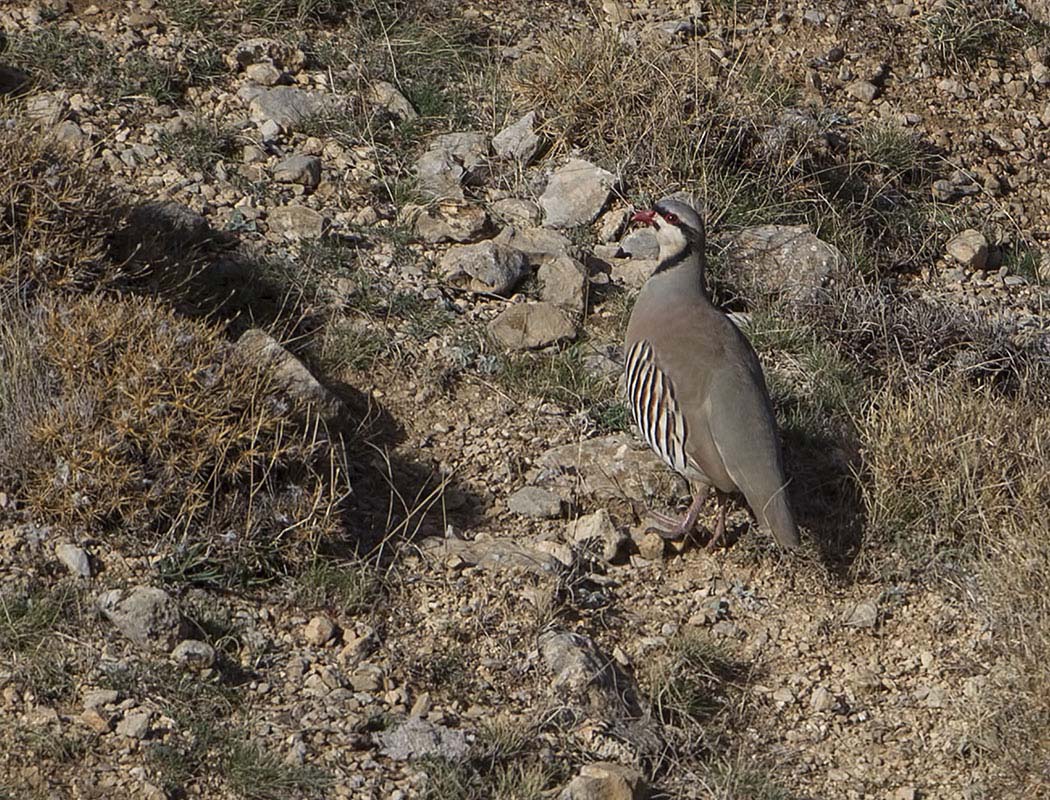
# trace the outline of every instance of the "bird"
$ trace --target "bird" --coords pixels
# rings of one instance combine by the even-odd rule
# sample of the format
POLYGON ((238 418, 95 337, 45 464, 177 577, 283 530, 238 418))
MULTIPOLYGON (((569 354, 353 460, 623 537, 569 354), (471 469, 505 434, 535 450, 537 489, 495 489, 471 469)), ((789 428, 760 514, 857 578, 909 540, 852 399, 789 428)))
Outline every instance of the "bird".
POLYGON ((647 443, 669 466, 696 487, 695 497, 681 522, 660 513, 652 513, 667 529, 656 531, 666 539, 682 538, 689 535, 712 488, 716 490, 717 516, 708 549, 713 548, 725 532, 726 496, 741 492, 761 526, 769 529, 778 545, 785 550, 799 546, 799 534, 788 496, 783 459, 773 408, 757 354, 743 333, 709 298, 705 278, 705 231, 702 219, 693 207, 671 196, 657 201, 651 209, 635 211, 630 220, 652 226, 659 246, 658 263, 637 296, 625 336, 625 385, 634 420, 647 443))

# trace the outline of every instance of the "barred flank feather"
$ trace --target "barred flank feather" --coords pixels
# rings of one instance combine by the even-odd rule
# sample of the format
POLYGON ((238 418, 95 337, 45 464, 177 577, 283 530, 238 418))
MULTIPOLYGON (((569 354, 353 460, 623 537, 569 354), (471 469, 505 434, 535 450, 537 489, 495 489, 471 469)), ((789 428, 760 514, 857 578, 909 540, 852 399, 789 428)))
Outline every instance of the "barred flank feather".
POLYGON ((673 387, 668 377, 661 371, 654 358, 652 348, 647 340, 640 340, 631 347, 626 360, 626 387, 635 421, 647 443, 654 449, 671 468, 684 475, 687 467, 686 446, 686 424, 675 397, 673 387))

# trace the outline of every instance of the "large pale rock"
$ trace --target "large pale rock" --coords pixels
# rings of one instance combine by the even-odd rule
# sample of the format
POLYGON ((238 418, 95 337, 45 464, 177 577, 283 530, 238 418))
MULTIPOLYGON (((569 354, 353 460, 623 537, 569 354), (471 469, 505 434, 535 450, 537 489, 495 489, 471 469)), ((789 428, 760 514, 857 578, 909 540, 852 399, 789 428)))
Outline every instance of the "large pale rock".
POLYGON ((463 758, 469 749, 466 736, 463 732, 432 723, 417 717, 411 717, 382 735, 383 753, 390 758, 400 761, 413 760, 430 757, 453 761, 463 758))
POLYGON ((243 333, 236 343, 237 350, 253 363, 268 363, 288 394, 313 408, 329 423, 335 423, 346 417, 346 410, 343 402, 319 382, 301 361, 288 351, 262 329, 250 329, 243 333))
POLYGON ((129 590, 110 590, 99 597, 98 606, 102 614, 120 630, 123 635, 141 647, 169 652, 180 638, 183 630, 183 620, 176 601, 162 589, 148 586, 137 586, 129 590))
POLYGON ((263 89, 253 87, 247 92, 249 112, 253 121, 260 123, 271 121, 287 132, 297 130, 307 120, 321 113, 331 104, 331 99, 293 87, 285 86, 278 86, 273 88, 263 89))
POLYGON ((312 189, 318 186, 321 176, 321 160, 317 156, 307 155, 295 155, 281 161, 274 169, 273 177, 276 182, 300 184, 312 189))
POLYGON ((417 206, 405 210, 405 215, 410 218, 414 214, 414 224, 416 235, 425 242, 431 244, 451 241, 463 243, 473 242, 485 235, 489 228, 489 218, 485 210, 476 205, 460 203, 442 203, 430 208, 422 208, 417 206))
POLYGON ((377 81, 369 87, 367 95, 369 102, 384 109, 393 116, 402 120, 413 120, 418 118, 418 114, 408 99, 392 84, 385 81, 377 81))
POLYGON ((616 181, 614 174, 584 160, 572 159, 553 173, 539 202, 544 212, 544 224, 549 227, 562 228, 588 224, 596 219, 608 201, 616 181))
POLYGON ((614 434, 553 448, 540 455, 536 462, 537 473, 529 479, 535 484, 551 487, 564 497, 589 497, 597 499, 624 499, 650 505, 655 501, 673 504, 677 499, 688 496, 687 486, 647 446, 625 434, 614 434))
POLYGON ((967 229, 954 236, 946 245, 946 252, 963 267, 974 270, 981 270, 986 266, 988 258, 988 242, 982 233, 974 229, 967 229))
POLYGON ((537 349, 575 338, 576 334, 576 327, 566 314, 555 305, 545 302, 531 302, 511 305, 489 324, 489 332, 501 344, 511 350, 537 349))
POLYGON ((541 288, 541 298, 563 309, 574 316, 582 315, 585 308, 587 296, 587 277, 585 267, 570 256, 558 256, 541 264, 537 272, 541 288))
POLYGON ((620 251, 630 257, 637 259, 657 259, 659 255, 659 246, 654 229, 650 227, 636 229, 627 234, 619 244, 620 251))
POLYGON ((790 226, 768 225, 743 230, 733 238, 727 251, 727 257, 733 270, 742 276, 752 288, 764 294, 799 301, 811 300, 819 293, 828 280, 840 267, 842 260, 840 253, 835 247, 821 240, 806 226, 790 226))
POLYGON ((558 800, 646 800, 652 795, 641 774, 636 768, 612 762, 596 762, 582 767, 579 774, 558 794, 558 800))
POLYGON ((602 508, 591 514, 579 517, 568 525, 568 535, 570 540, 575 543, 585 545, 596 543, 600 546, 602 558, 606 561, 615 561, 631 538, 626 533, 615 525, 606 509, 602 508))
POLYGON ((508 226, 501 231, 494 241, 522 252, 531 266, 538 266, 551 259, 567 255, 572 245, 569 239, 556 231, 539 227, 519 227, 508 226))
POLYGON ((529 227, 539 224, 541 216, 541 211, 538 205, 532 201, 520 198, 505 198, 491 203, 490 209, 496 217, 514 225, 529 227))
POLYGON ((529 112, 512 124, 500 131, 492 140, 492 146, 495 153, 500 157, 514 159, 527 165, 535 158, 542 146, 542 140, 534 129, 536 117, 536 112, 529 112))
POLYGON ((484 134, 472 132, 457 132, 436 137, 417 161, 416 170, 418 185, 422 194, 429 199, 464 201, 463 185, 474 186, 482 184, 488 173, 489 142, 484 134))
POLYGON ((534 486, 525 486, 513 493, 508 499, 508 507, 511 512, 519 515, 543 519, 553 519, 561 516, 562 508, 561 498, 555 493, 547 489, 534 486))
POLYGON ((440 269, 445 278, 454 283, 464 284, 473 291, 508 295, 529 270, 524 255, 517 250, 490 240, 473 244, 453 246, 440 259, 440 269))
POLYGON ((91 577, 92 571, 90 557, 84 549, 71 543, 65 542, 56 545, 55 552, 57 558, 66 568, 70 573, 84 577, 91 577))
POLYGON ((269 211, 268 220, 270 230, 288 239, 315 239, 323 237, 327 231, 330 224, 329 219, 323 214, 306 206, 294 205, 275 207, 269 211))

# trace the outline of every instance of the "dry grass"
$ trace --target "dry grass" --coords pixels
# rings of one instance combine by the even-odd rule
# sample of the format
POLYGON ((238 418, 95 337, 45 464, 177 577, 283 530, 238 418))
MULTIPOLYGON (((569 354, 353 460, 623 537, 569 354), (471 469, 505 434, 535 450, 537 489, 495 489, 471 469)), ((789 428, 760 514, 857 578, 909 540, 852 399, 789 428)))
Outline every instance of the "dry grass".
POLYGON ((987 695, 973 707, 972 741, 1018 798, 1043 796, 1050 779, 1046 772, 1050 749, 1050 544, 1047 510, 1050 506, 1050 418, 1045 397, 1032 392, 1011 397, 958 380, 911 383, 899 391, 887 388, 875 398, 860 426, 866 452, 866 501, 869 519, 864 561, 904 561, 932 572, 938 567, 973 569, 980 579, 982 605, 993 620, 993 652, 998 661, 987 695))
POLYGON ((213 564, 227 579, 266 576, 290 558, 307 558, 319 540, 336 534, 343 479, 335 453, 314 418, 284 397, 272 375, 239 356, 216 327, 183 319, 147 300, 118 300, 91 296, 50 304, 37 311, 38 338, 20 346, 30 348, 38 371, 22 393, 16 385, 2 411, 19 440, 0 457, 0 471, 19 491, 19 495, 38 520, 71 532, 105 536, 130 553, 151 550, 192 551, 200 565, 213 564), (42 408, 37 387, 40 374, 46 375, 50 398, 42 408))
POLYGON ((56 289, 76 289, 109 284, 119 277, 119 269, 107 257, 107 234, 120 224, 121 207, 112 191, 100 183, 89 166, 74 163, 58 152, 48 137, 26 125, 0 128, 0 294, 17 288, 24 292, 46 287, 56 289))
POLYGON ((615 32, 599 28, 545 37, 536 53, 526 56, 508 79, 519 107, 539 110, 557 153, 577 149, 606 168, 631 179, 625 189, 632 199, 659 197, 674 189, 684 189, 704 198, 711 228, 777 223, 809 223, 824 238, 838 245, 859 273, 915 266, 932 258, 946 229, 929 198, 928 180, 935 163, 909 132, 880 123, 858 125, 830 111, 811 112, 800 103, 795 87, 785 77, 742 59, 728 66, 716 63, 701 39, 672 47, 650 39, 634 45, 622 41, 615 32))

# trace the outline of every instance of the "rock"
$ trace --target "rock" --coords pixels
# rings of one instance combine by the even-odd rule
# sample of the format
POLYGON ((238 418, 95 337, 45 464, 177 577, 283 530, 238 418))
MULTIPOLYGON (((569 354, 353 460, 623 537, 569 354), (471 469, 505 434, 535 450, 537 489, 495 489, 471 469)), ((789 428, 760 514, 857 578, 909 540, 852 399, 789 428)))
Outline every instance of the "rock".
POLYGON ((441 258, 439 264, 442 275, 447 279, 477 292, 486 292, 507 296, 528 273, 526 259, 520 251, 505 246, 493 240, 473 244, 452 246, 441 258))
POLYGON ((518 198, 505 198, 490 204, 491 211, 497 217, 513 225, 518 225, 528 227, 538 224, 541 217, 541 210, 537 204, 529 200, 518 198))
POLYGON ((865 103, 871 103, 879 94, 879 87, 867 80, 856 80, 847 85, 846 90, 853 97, 865 103))
POLYGON ((549 229, 533 227, 517 228, 508 226, 501 231, 494 241, 505 246, 512 248, 524 254, 529 264, 533 266, 538 266, 553 258, 568 255, 572 244, 564 235, 549 229))
POLYGON ((85 550, 70 543, 59 543, 55 549, 56 557, 70 573, 84 577, 91 577, 92 571, 90 558, 85 550))
POLYGON ((283 160, 274 168, 273 175, 274 180, 281 183, 291 183, 303 185, 311 189, 317 188, 321 178, 321 160, 317 156, 295 155, 283 160))
POLYGON ((116 730, 117 733, 128 738, 137 739, 142 739, 146 737, 149 731, 150 724, 153 716, 153 712, 148 710, 130 710, 125 712, 124 716, 117 725, 116 730))
POLYGON ((211 645, 203 641, 188 639, 179 643, 171 653, 172 659, 181 666, 189 667, 198 670, 208 669, 214 665, 216 658, 216 652, 211 645))
POLYGON ((562 512, 562 501, 558 495, 544 488, 532 486, 525 486, 513 493, 508 499, 508 507, 511 512, 519 515, 542 519, 552 519, 560 517, 562 512))
POLYGON ((289 352, 267 333, 260 329, 249 329, 242 334, 236 344, 237 351, 251 361, 268 362, 286 392, 292 397, 309 406, 318 413, 330 424, 336 424, 345 419, 347 413, 343 402, 319 382, 300 360, 289 352))
POLYGON ((253 83, 260 86, 268 87, 275 86, 281 80, 282 74, 280 70, 271 63, 267 62, 249 64, 245 69, 245 76, 253 83))
POLYGON ((273 64, 293 72, 302 68, 305 64, 306 58, 304 53, 301 49, 291 47, 271 38, 258 37, 238 42, 226 57, 227 64, 234 69, 244 69, 253 64, 273 64))
POLYGON ((641 774, 636 768, 610 762, 596 762, 584 766, 579 773, 558 795, 558 800, 646 800, 652 795, 641 774))
POLYGON ((141 585, 128 590, 110 590, 99 597, 98 606, 102 614, 108 619, 129 639, 141 647, 157 649, 169 652, 181 637, 183 626, 183 620, 176 601, 162 589, 141 585))
POLYGON ((417 760, 423 758, 437 758, 455 761, 463 758, 470 748, 463 732, 432 723, 417 717, 411 717, 381 735, 382 751, 388 757, 398 761, 417 760))
POLYGON ((431 537, 420 543, 421 550, 427 555, 447 560, 456 559, 462 564, 467 564, 491 571, 522 570, 530 573, 543 575, 556 574, 561 571, 561 563, 550 555, 506 539, 486 538, 472 541, 431 537))
POLYGON ((727 257, 733 269, 742 275, 751 287, 764 294, 796 301, 806 301, 815 298, 827 281, 842 265, 842 257, 835 247, 822 241, 805 226, 789 226, 770 225, 742 230, 733 238, 727 250, 727 257))
POLYGON ((988 262, 988 242, 982 233, 974 229, 967 229, 954 236, 946 245, 947 254, 963 267, 972 270, 983 270, 988 262))
POLYGON ((78 124, 71 120, 66 120, 59 123, 55 128, 53 132, 54 139, 58 145, 68 152, 75 153, 82 151, 89 142, 89 138, 78 124))
POLYGON ((594 221, 607 203, 616 180, 613 174, 584 160, 572 159, 553 173, 539 202, 544 212, 544 225, 557 228, 571 227, 588 224, 594 221))
POLYGON ((604 243, 611 243, 617 241, 623 233, 628 223, 629 213, 628 209, 615 209, 607 212, 601 216, 598 223, 599 227, 599 240, 604 243))
POLYGON ((534 130, 536 115, 535 111, 530 111, 514 123, 501 130, 492 140, 492 147, 497 156, 518 161, 527 166, 538 154, 542 146, 542 141, 539 135, 534 130))
POLYGON ((382 688, 384 675, 382 667, 376 664, 366 663, 361 663, 356 668, 349 676, 349 681, 354 691, 361 692, 375 692, 382 688))
POLYGON ((327 231, 330 223, 329 219, 319 212, 307 207, 298 205, 289 205, 270 209, 268 216, 269 229, 273 232, 279 234, 288 239, 315 239, 323 237, 327 231))
POLYGON ((305 121, 320 114, 333 103, 330 100, 318 95, 294 87, 278 86, 270 89, 257 89, 250 93, 249 110, 252 120, 258 123, 269 121, 275 123, 287 133, 299 129, 305 121))
POLYGON ((829 710, 834 706, 835 699, 832 693, 823 687, 817 687, 810 695, 809 705, 810 709, 816 712, 821 712, 829 710))
POLYGON ((462 182, 465 172, 461 164, 448 152, 438 149, 432 149, 424 152, 417 161, 415 170, 420 193, 428 199, 464 201, 465 197, 462 187, 462 182))
POLYGON ((576 334, 575 326, 562 309, 548 302, 529 302, 511 305, 490 323, 488 327, 489 333, 501 344, 508 349, 515 350, 537 349, 575 338, 576 334))
POLYGON ((391 83, 384 81, 376 81, 368 88, 367 97, 369 102, 382 108, 394 117, 401 120, 413 120, 418 118, 418 114, 408 99, 391 83))
POLYGON ((98 689, 85 692, 83 703, 85 709, 95 708, 100 706, 116 704, 119 699, 119 693, 115 690, 103 690, 98 689))
POLYGON ((541 288, 540 296, 542 300, 552 303, 575 316, 581 316, 585 310, 587 295, 587 277, 585 267, 570 256, 557 256, 541 264, 537 273, 541 288))
POLYGON ((79 720, 97 734, 105 734, 113 730, 114 716, 111 712, 101 711, 97 708, 93 707, 87 709, 80 715, 79 720))
POLYGON ((552 676, 549 686, 553 702, 559 703, 568 714, 565 722, 578 725, 585 720, 600 722, 600 734, 591 727, 589 732, 607 740, 615 749, 627 749, 636 759, 657 753, 663 745, 660 728, 633 678, 625 672, 587 636, 554 628, 541 634, 538 641, 540 655, 552 676))
POLYGON ((640 555, 643 559, 650 561, 657 561, 663 559, 666 549, 667 541, 655 531, 640 531, 640 537, 635 541, 640 555))
POLYGON ((854 606, 844 618, 844 624, 851 627, 866 628, 871 628, 875 627, 878 621, 878 606, 873 602, 862 602, 854 606))
POLYGON ((339 652, 337 657, 341 663, 347 666, 355 666, 379 647, 379 641, 373 629, 366 627, 362 630, 344 632, 345 644, 339 652))
POLYGON ((617 258, 610 262, 610 275, 613 281, 630 289, 637 289, 643 286, 656 269, 658 261, 654 259, 617 258))
POLYGON ((304 631, 305 638, 308 643, 315 646, 320 646, 325 644, 335 636, 337 631, 336 625, 325 615, 315 615, 307 624, 304 631))
POLYGON ((619 244, 619 249, 630 257, 635 258, 651 260, 657 259, 659 255, 659 246, 654 229, 649 226, 631 231, 619 244))
POLYGON ((601 547, 601 556, 603 560, 610 562, 617 560, 621 555, 630 538, 625 532, 614 524, 607 510, 600 509, 594 513, 580 517, 568 524, 568 535, 571 542, 582 544, 597 542, 601 547))
MULTIPOLYGON (((449 241, 463 243, 476 241, 488 232, 490 220, 484 209, 475 205, 459 203, 441 203, 436 206, 424 209, 416 207, 418 211, 414 225, 417 236, 429 245, 449 241)), ((410 214, 413 209, 406 209, 406 215, 410 214)))
POLYGON ((69 94, 63 91, 37 93, 28 98, 25 104, 25 113, 27 117, 40 123, 46 127, 53 127, 63 120, 69 112, 69 94))
POLYGON ((488 175, 489 142, 484 134, 471 132, 459 132, 436 137, 417 161, 416 171, 420 192, 429 199, 444 200, 464 200, 463 185, 480 185, 488 175))
POLYGON ((549 486, 557 490, 563 487, 562 496, 586 496, 598 499, 628 499, 649 505, 664 502, 672 506, 683 494, 684 485, 648 447, 625 434, 613 434, 553 448, 542 454, 535 462, 539 472, 532 482, 537 485, 549 486))

